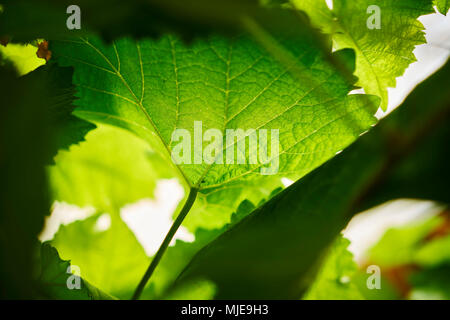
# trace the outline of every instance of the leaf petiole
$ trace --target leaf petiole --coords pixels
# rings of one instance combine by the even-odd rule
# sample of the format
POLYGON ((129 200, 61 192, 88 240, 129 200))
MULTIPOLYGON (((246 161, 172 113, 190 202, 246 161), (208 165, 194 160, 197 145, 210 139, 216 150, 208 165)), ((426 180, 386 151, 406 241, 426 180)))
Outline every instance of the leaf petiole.
POLYGON ((132 297, 132 300, 138 300, 142 292, 157 266, 178 229, 194 203, 198 192, 198 188, 191 188, 187 199, 182 209, 170 228, 157 252, 151 262, 140 282, 135 291, 132 297))

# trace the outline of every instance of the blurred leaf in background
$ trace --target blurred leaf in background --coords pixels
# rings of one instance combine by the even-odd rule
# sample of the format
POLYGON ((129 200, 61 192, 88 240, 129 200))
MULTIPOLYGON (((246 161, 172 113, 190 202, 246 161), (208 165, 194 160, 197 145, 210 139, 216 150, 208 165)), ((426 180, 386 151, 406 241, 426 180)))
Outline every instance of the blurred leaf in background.
POLYGON ((1 265, 1 296, 12 298, 29 298, 33 297, 34 283, 32 278, 33 260, 36 239, 43 226, 44 218, 49 212, 50 204, 45 173, 45 165, 50 163, 59 148, 66 148, 69 144, 76 143, 83 139, 84 133, 93 128, 94 126, 71 115, 74 90, 71 82, 72 70, 51 65, 42 66, 36 70, 20 78, 12 66, 6 61, 7 65, 0 71, 0 95, 3 101, 0 111, 0 169, 2 178, 0 227, 1 265))
POLYGON ((243 19, 250 19, 269 26, 272 31, 295 33, 297 28, 305 28, 305 23, 293 10, 273 4, 269 8, 261 4, 259 0, 134 0, 127 1, 111 0, 90 1, 84 0, 2 0, 4 11, 0 16, 0 25, 1 35, 7 35, 15 41, 28 41, 39 38, 54 39, 66 37, 84 36, 94 33, 109 41, 126 36, 137 38, 147 37, 158 38, 162 35, 169 34, 176 34, 184 39, 191 40, 197 37, 218 33, 229 35, 235 35, 240 33, 245 29, 243 19), (66 26, 66 21, 69 16, 66 11, 70 5, 79 5, 82 15, 82 24, 80 30, 69 30, 66 26), (33 15, 28 14, 33 11, 33 15))
POLYGON ((143 140, 123 129, 105 125, 98 125, 98 128, 90 132, 82 144, 73 146, 68 150, 60 151, 55 160, 55 165, 48 167, 53 200, 62 201, 82 207, 93 207, 96 214, 84 220, 61 226, 51 243, 58 249, 62 257, 70 259, 82 269, 83 275, 88 281, 115 296, 126 299, 130 297, 149 260, 142 247, 122 219, 120 214, 123 207, 142 199, 153 199, 156 183, 159 179, 174 177, 173 173, 163 160, 155 154, 143 140), (100 226, 102 220, 107 220, 104 227, 100 226))
POLYGON ((448 211, 444 211, 441 215, 426 218, 421 221, 416 221, 404 227, 389 229, 375 246, 370 249, 369 263, 379 265, 383 273, 393 286, 404 298, 417 299, 450 299, 450 219, 448 211))
POLYGON ((39 285, 37 295, 38 299, 74 300, 109 300, 113 298, 94 287, 87 282, 78 274, 72 269, 73 267, 69 261, 65 261, 60 258, 57 250, 47 243, 45 243, 40 245, 40 253, 39 257, 40 261, 39 285), (79 278, 75 278, 73 275, 77 276, 79 278))
POLYGON ((14 67, 17 71, 19 76, 24 75, 34 70, 45 63, 45 59, 40 58, 37 56, 37 52, 38 48, 31 44, 21 45, 23 44, 14 44, 10 43, 6 45, 0 45, 0 59, 1 63, 12 63, 14 67))
POLYGON ((434 0, 433 3, 433 4, 437 6, 437 8, 441 14, 446 15, 448 12, 450 8, 450 1, 446 0, 434 0))
POLYGON ((354 276, 358 269, 356 263, 354 262, 352 253, 346 250, 351 241, 339 236, 328 253, 328 255, 319 272, 316 279, 303 298, 309 300, 332 300, 338 298, 344 300, 361 300, 363 297, 355 283, 354 276))
MULTIPOLYGON (((142 199, 153 198, 157 179, 177 177, 186 191, 193 187, 202 189, 184 225, 196 235, 193 243, 179 241, 167 251, 142 298, 320 298, 324 299, 363 298, 448 298, 448 218, 439 217, 410 228, 389 231, 372 252, 371 260, 389 270, 383 274, 383 291, 373 294, 364 289, 366 273, 357 270, 340 232, 355 213, 398 197, 413 197, 449 203, 448 182, 449 100, 449 64, 417 88, 397 111, 372 129, 379 100, 376 96, 349 93, 358 86, 381 98, 383 109, 387 104, 387 87, 395 87, 395 80, 415 58, 411 50, 425 41, 418 17, 431 12, 433 2, 443 14, 449 6, 445 1, 381 1, 383 28, 366 32, 368 1, 335 1, 333 10, 320 0, 295 1, 296 9, 285 1, 192 1, 192 5, 180 0, 112 2, 81 1, 84 28, 80 32, 65 29, 67 1, 6 1, 0 16, 0 29, 9 41, 28 41, 44 37, 61 39, 51 42, 52 61, 32 72, 42 62, 30 54, 34 47, 11 44, 1 49, 0 95, 5 102, 1 110, 0 170, 5 182, 1 192, 0 241, 1 251, 0 296, 11 298, 35 298, 36 238, 54 200, 94 209, 94 216, 61 227, 51 242, 63 257, 81 267, 84 289, 73 294, 80 298, 111 298, 102 292, 121 298, 129 298, 150 258, 121 217, 121 208, 142 199), (170 158, 173 129, 185 127, 192 133, 193 120, 202 120, 205 129, 280 128, 281 153, 278 176, 260 178, 257 166, 173 165, 170 158), (302 179, 281 192, 280 177, 302 179), (297 9, 304 10, 319 33, 297 9), (139 41, 134 38, 143 36, 154 38, 139 41), (252 36, 237 36, 244 30, 252 36), (75 68, 58 67, 54 62, 75 68)), ((57 251, 45 243, 41 248, 41 280, 58 279, 39 289, 47 298, 72 298, 69 292, 59 290, 70 262, 60 259, 57 251)))

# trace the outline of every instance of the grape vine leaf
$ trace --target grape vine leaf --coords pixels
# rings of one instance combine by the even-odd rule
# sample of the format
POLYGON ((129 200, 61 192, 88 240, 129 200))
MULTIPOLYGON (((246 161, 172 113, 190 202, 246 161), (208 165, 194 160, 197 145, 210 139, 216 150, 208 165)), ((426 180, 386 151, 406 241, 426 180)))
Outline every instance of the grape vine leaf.
POLYGON ((450 8, 450 1, 448 0, 434 0, 433 2, 436 6, 439 12, 444 15, 448 15, 447 14, 450 8))
POLYGON ((368 150, 361 149, 356 144, 351 146, 318 169, 310 173, 274 197, 210 243, 197 253, 177 280, 176 286, 198 277, 212 281, 217 287, 216 299, 232 298, 237 299, 298 299, 304 294, 313 281, 318 268, 329 247, 352 216, 352 208, 378 167, 380 158, 374 156, 364 163, 359 160, 368 150))
MULTIPOLYGON (((59 64, 75 66, 74 81, 78 89, 77 107, 75 114, 85 119, 109 123, 129 129, 149 142, 154 150, 160 152, 169 162, 171 151, 175 143, 172 139, 173 129, 184 128, 194 137, 194 121, 202 121, 203 131, 214 127, 223 132, 227 129, 278 129, 280 145, 278 175, 289 175, 302 176, 344 148, 375 123, 374 113, 378 101, 376 97, 364 95, 347 95, 353 87, 325 58, 320 48, 314 46, 310 35, 301 39, 286 41, 285 47, 297 57, 295 69, 302 71, 295 78, 284 65, 279 63, 253 41, 244 36, 231 40, 219 37, 198 41, 188 47, 172 36, 164 37, 157 41, 146 40, 137 42, 125 38, 106 46, 96 39, 83 39, 52 42, 52 51, 59 64)), ((211 188, 251 178, 261 178, 261 164, 250 164, 246 153, 246 164, 179 164, 177 168, 181 177, 187 185, 201 189, 211 188)), ((333 53, 351 65, 354 58, 351 49, 333 53)), ((224 138, 223 144, 226 151, 234 148, 235 142, 227 145, 224 138)))
POLYGON ((74 288, 70 289, 67 284, 68 280, 72 275, 71 262, 61 259, 56 249, 47 243, 42 243, 40 250, 40 261, 41 263, 40 270, 38 296, 45 299, 68 300, 110 300, 114 298, 101 291, 87 282, 78 275, 79 283, 80 287, 76 288, 77 280, 73 279, 74 288))
POLYGON ((357 0, 353 1, 341 0, 334 0, 332 9, 328 8, 325 0, 293 0, 294 5, 299 9, 306 12, 311 19, 313 24, 327 33, 332 34, 335 49, 350 48, 354 49, 356 53, 356 69, 355 73, 358 78, 357 85, 362 87, 367 94, 373 94, 382 98, 381 109, 386 110, 388 103, 388 93, 387 88, 396 86, 396 77, 401 76, 409 65, 416 60, 413 51, 416 45, 425 43, 424 26, 416 19, 420 16, 434 12, 431 1, 413 0, 386 0, 374 2, 370 0, 357 0), (380 28, 371 27, 377 13, 379 13, 380 28))
POLYGON ((369 251, 368 259, 384 268, 396 267, 413 264, 425 268, 435 267, 447 264, 450 260, 449 248, 450 238, 446 229, 449 219, 449 214, 444 211, 441 215, 427 217, 404 226, 392 228, 386 231, 381 238, 369 251), (442 234, 436 231, 442 230, 442 234))
POLYGON ((252 181, 244 181, 237 183, 233 183, 215 188, 205 190, 197 195, 197 198, 189 214, 184 220, 183 225, 190 231, 195 233, 199 229, 207 229, 212 230, 220 228, 231 222, 233 213, 237 210, 242 203, 247 201, 255 204, 259 204, 270 199, 274 195, 274 191, 279 191, 283 186, 279 177, 271 177, 267 176, 263 179, 259 179, 256 183, 252 181))
POLYGON ((73 103, 75 99, 75 88, 72 84, 72 77, 73 73, 72 68, 62 68, 53 64, 41 66, 32 72, 16 79, 13 83, 17 82, 17 86, 21 86, 25 90, 30 90, 29 98, 19 97, 11 97, 5 93, 3 99, 9 100, 10 104, 4 109, 6 110, 17 104, 29 104, 25 108, 36 108, 46 117, 42 120, 48 125, 48 133, 52 134, 50 141, 51 145, 46 153, 47 157, 47 163, 52 163, 54 157, 59 149, 67 149, 70 145, 78 143, 84 140, 84 135, 96 126, 71 114, 75 107, 73 103))
POLYGON ((389 122, 384 125, 385 150, 389 150, 391 161, 396 164, 396 169, 384 178, 382 185, 374 189, 370 197, 366 198, 360 209, 364 210, 383 203, 392 199, 404 198, 419 199, 426 199, 448 204, 450 203, 450 195, 447 191, 447 182, 450 178, 450 169, 446 161, 450 156, 450 151, 447 147, 450 135, 450 126, 446 125, 450 114, 450 93, 448 89, 450 67, 448 61, 445 66, 417 87, 406 99, 399 110, 389 116, 389 122), (406 158, 402 157, 402 152, 408 156, 406 158), (402 108, 410 112, 401 112, 402 108), (428 118, 428 122, 423 120, 428 118))
POLYGON ((440 214, 427 217, 401 227, 392 228, 386 231, 382 237, 369 251, 368 263, 379 265, 386 275, 394 272, 395 278, 393 283, 397 285, 397 289, 405 298, 422 300, 429 299, 448 299, 449 290, 448 281, 448 276, 450 257, 448 248, 450 247, 450 237, 448 233, 449 214, 445 210, 440 214))
POLYGON ((79 145, 72 145, 69 150, 60 151, 55 158, 55 165, 47 167, 53 200, 62 201, 82 207, 92 206, 99 212, 119 212, 122 207, 145 198, 153 198, 157 180, 175 176, 164 163, 143 140, 123 129, 107 125, 99 124, 97 128, 86 135, 85 142, 79 145))
POLYGON ((45 63, 45 60, 37 57, 36 53, 38 49, 37 47, 31 44, 21 45, 23 44, 13 44, 11 43, 4 46, 0 44, 0 63, 3 64, 8 63, 12 63, 17 71, 19 76, 24 75, 34 70, 45 63))
POLYGON ((80 267, 83 278, 103 291, 120 299, 129 299, 135 287, 145 270, 149 261, 148 257, 132 232, 116 213, 110 214, 98 214, 81 221, 77 221, 65 226, 61 226, 51 243, 60 253, 63 258, 70 259, 72 263, 80 267), (110 225, 106 231, 97 227, 99 222, 105 215, 109 215, 110 225))
POLYGON ((412 291, 410 294, 409 298, 415 300, 450 300, 450 269, 447 264, 432 268, 421 271, 411 277, 410 281, 413 287, 412 291))
MULTIPOLYGON (((234 298, 281 298, 296 299, 303 295, 312 281, 326 249, 354 214, 358 212, 375 198, 379 189, 383 189, 384 184, 416 152, 421 153, 421 148, 435 133, 443 130, 447 132, 450 113, 448 92, 445 88, 449 73, 450 64, 448 64, 416 89, 417 94, 427 93, 424 98, 433 93, 433 99, 427 104, 429 108, 423 108, 423 104, 419 105, 414 92, 400 108, 345 150, 277 195, 243 219, 232 228, 219 236, 198 252, 178 278, 177 285, 196 278, 205 279, 213 282, 217 289, 215 297, 219 299, 234 298), (401 133, 401 144, 393 144, 389 133, 395 128, 401 133), (412 112, 418 108, 425 109, 420 112, 412 112)), ((436 182, 438 190, 442 181, 441 176, 427 176, 436 182)), ((445 148, 448 140, 448 134, 446 139, 439 140, 441 144, 440 148, 445 148)), ((433 159, 439 166, 442 159, 433 159)), ((424 190, 424 194, 433 194, 428 190, 424 190)))
POLYGON ((427 235, 441 223, 441 220, 438 216, 424 221, 416 221, 406 226, 388 229, 377 243, 368 252, 368 258, 370 262, 376 264, 383 268, 387 268, 396 267, 413 263, 418 249, 422 246, 422 242, 427 235))
POLYGON ((353 259, 353 254, 347 250, 347 248, 351 242, 340 235, 332 245, 324 262, 315 280, 303 298, 307 300, 361 300, 363 297, 355 283, 354 277, 357 273, 358 267, 353 259))
POLYGON ((448 264, 450 261, 450 253, 448 249, 450 246, 450 237, 448 234, 445 236, 439 237, 427 243, 419 249, 414 258, 415 262, 421 265, 426 266, 436 266, 442 264, 448 264))
POLYGON ((84 132, 94 126, 71 115, 74 88, 71 83, 72 72, 70 68, 61 68, 47 65, 18 78, 17 71, 9 67, 1 67, 0 78, 0 94, 2 101, 0 112, 0 143, 1 147, 0 168, 2 178, 0 227, 3 237, 0 243, 1 261, 5 262, 1 267, 1 286, 10 297, 30 299, 32 297, 31 278, 31 271, 33 264, 31 260, 35 239, 43 227, 44 217, 50 210, 50 203, 47 191, 47 183, 45 175, 45 165, 51 162, 58 149, 80 141, 84 132), (69 128, 77 128, 74 132, 69 128))
MULTIPOLYGON (((48 168, 48 172, 52 194, 52 201, 62 201, 82 207, 92 206, 99 212, 118 212, 124 206, 145 198, 153 198, 153 192, 158 180, 172 178, 176 175, 156 153, 141 139, 123 129, 108 125, 98 124, 98 128, 88 133, 84 144, 72 146, 69 150, 60 151, 55 160, 55 165, 48 168)), ((229 186, 213 189, 200 195, 184 225, 194 232, 199 227, 212 229, 220 227, 229 222, 231 213, 245 198, 258 204, 262 198, 268 198, 272 189, 281 186, 280 178, 268 178, 257 185, 253 185, 249 183, 229 186)))
POLYGON ((86 219, 61 227, 51 242, 58 250, 63 258, 70 259, 82 269, 85 279, 105 291, 119 298, 128 299, 144 271, 149 259, 137 239, 121 218, 121 209, 142 199, 154 199, 154 190, 159 179, 173 177, 173 173, 168 170, 164 163, 149 147, 147 143, 126 130, 108 125, 100 124, 86 135, 86 141, 67 150, 60 151, 55 160, 55 164, 47 168, 53 200, 62 201, 82 207, 93 207, 97 214, 86 219), (111 221, 108 230, 96 230, 97 221, 102 218, 111 221))
POLYGON ((209 281, 205 280, 206 281, 196 281, 192 283, 188 283, 182 287, 178 287, 176 291, 172 291, 163 298, 166 300, 209 300, 213 298, 215 292, 215 288, 214 284, 209 281))

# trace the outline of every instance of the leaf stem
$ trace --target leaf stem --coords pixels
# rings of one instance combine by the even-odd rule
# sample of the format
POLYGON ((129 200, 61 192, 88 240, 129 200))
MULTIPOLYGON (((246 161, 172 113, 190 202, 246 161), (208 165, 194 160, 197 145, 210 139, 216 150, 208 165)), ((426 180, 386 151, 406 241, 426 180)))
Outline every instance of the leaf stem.
POLYGON ((157 252, 146 271, 135 291, 132 297, 132 300, 138 300, 142 292, 157 266, 173 238, 178 229, 194 203, 198 192, 198 188, 191 188, 187 199, 183 207, 169 230, 157 252))

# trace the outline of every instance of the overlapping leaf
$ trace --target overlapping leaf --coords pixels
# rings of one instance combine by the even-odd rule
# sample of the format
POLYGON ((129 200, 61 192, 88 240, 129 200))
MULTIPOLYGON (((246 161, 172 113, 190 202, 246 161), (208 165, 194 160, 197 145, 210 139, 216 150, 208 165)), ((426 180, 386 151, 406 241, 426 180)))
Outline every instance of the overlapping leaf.
POLYGON ((49 213, 50 207, 45 174, 45 165, 50 163, 59 148, 64 148, 83 139, 85 132, 93 128, 93 125, 71 115, 74 88, 71 83, 71 68, 59 68, 55 66, 44 66, 18 79, 16 72, 2 66, 0 74, 0 96, 2 100, 0 111, 0 143, 1 147, 0 170, 2 177, 1 206, 0 214, 2 239, 1 243, 2 279, 2 286, 11 298, 29 298, 33 296, 30 287, 32 283, 30 279, 33 263, 31 259, 34 242, 43 225, 45 215, 49 213))
POLYGON ((40 268, 39 285, 38 297, 42 299, 71 300, 108 300, 113 298, 82 279, 79 273, 74 275, 73 274, 70 261, 61 260, 57 251, 57 250, 47 243, 41 245, 39 258, 41 264, 40 268))
MULTIPOLYGON (((152 170, 165 172, 171 166, 187 188, 199 188, 202 192, 187 223, 191 229, 220 227, 228 220, 229 214, 243 199, 248 198, 257 203, 279 185, 279 178, 260 178, 262 164, 250 165, 248 153, 245 165, 219 164, 169 165, 174 143, 172 136, 174 129, 185 128, 194 137, 193 123, 202 120, 204 130, 214 128, 224 133, 229 129, 280 129, 280 158, 278 175, 299 178, 313 170, 352 142, 375 122, 372 116, 379 99, 369 95, 347 95, 354 87, 344 68, 355 63, 351 49, 331 53, 330 44, 323 46, 313 38, 316 34, 308 27, 293 38, 275 40, 258 25, 262 17, 281 17, 276 15, 247 15, 244 10, 235 18, 215 9, 224 19, 212 25, 233 32, 245 26, 265 48, 245 36, 233 38, 212 37, 186 45, 173 36, 165 36, 158 40, 119 40, 106 45, 94 37, 54 42, 53 47, 58 63, 75 67, 74 81, 79 89, 76 114, 88 120, 112 124, 129 130, 147 141, 155 153, 152 170), (343 69, 337 61, 345 64, 343 69)), ((354 207, 367 199, 366 191, 385 178, 388 167, 400 161, 418 139, 412 138, 387 157, 381 156, 386 145, 375 138, 368 138, 275 198, 241 222, 210 234, 184 252, 174 249, 171 253, 184 255, 168 277, 163 277, 153 296, 157 297, 195 252, 225 230, 230 229, 198 254, 181 278, 208 276, 218 284, 218 297, 236 297, 235 290, 241 288, 241 297, 296 297, 306 290, 326 248, 353 212, 354 207), (204 269, 205 261, 217 266, 214 270, 204 269), (236 261, 226 260, 238 250, 236 261), (358 169, 366 171, 360 176, 353 176, 358 169), (242 261, 250 267, 242 273, 242 261), (376 154, 369 158, 369 151, 374 149, 376 154), (313 241, 313 245, 307 248, 304 243, 313 241), (325 233, 318 239, 315 231, 325 233)), ((95 231, 95 217, 62 229, 54 242, 84 265, 91 278, 109 291, 125 298, 143 266, 144 254, 117 214, 122 205, 152 194, 155 179, 162 174, 151 172, 141 150, 148 150, 143 142, 131 136, 121 141, 121 157, 96 161, 95 154, 104 157, 103 151, 116 156, 118 149, 105 149, 102 143, 115 138, 113 130, 98 139, 98 150, 80 147, 60 154, 58 164, 50 170, 55 190, 55 198, 82 205, 93 205, 101 212, 111 210, 112 228, 103 232, 95 231), (100 275, 95 265, 101 251, 107 252, 113 262, 117 251, 123 256, 131 251, 134 259, 131 267, 114 263, 100 275), (82 233, 89 236, 82 242, 72 245, 82 233), (98 241, 99 247, 93 249, 91 240, 98 241), (115 283, 116 274, 127 274, 115 283), (123 241, 118 245, 115 241, 118 233, 123 241), (131 162, 135 167, 123 167, 131 162)), ((299 7, 309 13, 314 24, 333 34, 336 49, 350 48, 355 50, 358 82, 366 91, 381 96, 383 108, 388 103, 386 90, 413 60, 412 47, 423 42, 422 27, 415 18, 430 11, 430 1, 415 1, 412 9, 403 1, 381 3, 383 28, 370 33, 362 28, 367 1, 335 1, 333 11, 329 10, 323 1, 304 1, 299 7), (310 11, 313 2, 318 4, 316 12, 310 11), (385 18, 391 22, 389 29, 384 28, 385 18)), ((176 1, 150 1, 159 13, 173 13, 143 32, 147 35, 158 36, 168 30, 181 32, 188 21, 195 31, 211 24, 211 20, 198 19, 198 15, 216 16, 207 10, 215 6, 199 0, 196 7, 186 9, 176 1)), ((66 90, 51 101, 61 139, 52 150, 78 142, 92 126, 70 115, 71 109, 65 107, 74 90, 68 85, 66 90)), ((44 14, 43 24, 48 27, 55 21, 64 22, 64 16, 46 0, 44 14)), ((147 6, 139 2, 138 6, 118 5, 106 21, 118 16, 128 21, 130 13, 147 6)), ((20 19, 1 22, 20 36, 29 37, 30 32, 21 33, 20 19)), ((29 5, 29 1, 16 1, 6 7, 13 16, 29 5)), ((440 11, 449 10, 447 1, 435 1, 440 11)), ((242 8, 233 1, 219 9, 242 8)), ((256 1, 245 1, 245 7, 255 11, 256 1)), ((110 34, 137 33, 133 31, 112 29, 110 34)), ((99 18, 100 32, 108 23, 99 18)), ((234 142, 223 149, 235 148, 234 142)), ((441 195, 431 188, 432 196, 441 195)), ((49 27, 47 33, 60 29, 49 27)), ((44 85, 44 99, 49 95, 44 85)), ((446 130, 439 138, 448 137, 446 130)), ((170 254, 165 263, 170 267, 170 254)), ((384 136, 377 130, 376 138, 384 136)), ((448 113, 439 114, 443 120, 448 113)), ((400 168, 395 174, 404 174, 400 168)), ((60 82, 67 84, 67 77, 60 82)))
MULTIPOLYGON (((336 70, 324 60, 321 50, 313 46, 307 38, 285 43, 285 47, 296 56, 297 77, 292 75, 289 68, 278 62, 252 41, 244 37, 236 39, 215 38, 199 41, 191 46, 185 46, 175 38, 168 36, 158 41, 136 41, 124 39, 107 46, 95 39, 84 39, 55 42, 52 49, 60 64, 75 66, 74 81, 78 88, 77 115, 86 119, 111 123, 129 129, 145 139, 168 159, 175 143, 171 140, 173 131, 178 128, 187 129, 194 138, 194 121, 202 121, 203 132, 212 127, 223 132, 227 129, 278 129, 280 138, 279 167, 278 174, 301 176, 320 164, 353 141, 362 131, 368 129, 374 122, 373 114, 377 98, 363 95, 347 95, 352 88, 336 70)), ((215 187, 235 181, 261 176, 261 164, 249 164, 247 152, 245 164, 180 164, 178 168, 188 185, 200 188, 215 187)), ((344 59, 351 65, 353 57, 351 51, 343 51, 334 54, 344 59)), ((223 145, 225 150, 235 147, 235 143, 227 145, 224 137, 223 145)))
POLYGON ((129 299, 137 283, 145 270, 149 259, 133 234, 117 214, 109 214, 108 216, 96 215, 85 220, 75 222, 66 226, 62 226, 50 244, 56 247, 64 259, 69 259, 80 268, 82 277, 91 283, 109 294, 121 299, 129 299), (109 216, 110 225, 106 231, 97 227, 100 219, 109 216))
MULTIPOLYGON (((200 228, 196 230, 195 237, 195 241, 191 243, 178 240, 173 247, 169 247, 165 255, 162 259, 142 297, 144 299, 162 299, 170 298, 176 292, 181 291, 180 287, 172 288, 173 283, 182 270, 186 267, 194 255, 201 249, 223 233, 228 230, 248 214, 250 214, 255 207, 251 202, 246 200, 241 203, 237 208, 236 212, 232 215, 227 224, 221 227, 214 229, 206 229, 200 228)), ((198 282, 197 278, 194 283, 198 282)), ((189 286, 194 284, 186 284, 189 286)))
POLYGON ((381 107, 386 110, 388 102, 387 87, 396 87, 396 77, 401 76, 409 65, 416 60, 413 51, 416 45, 425 43, 424 26, 416 19, 422 15, 433 13, 432 3, 428 0, 385 0, 381 1, 359 0, 352 1, 344 0, 333 0, 333 9, 329 9, 324 0, 294 0, 296 7, 306 12, 314 24, 333 36, 334 47, 338 49, 351 48, 356 52, 356 74, 359 78, 357 85, 361 86, 369 94, 373 94, 382 98, 381 107))
POLYGON ((392 282, 402 296, 411 299, 448 299, 450 291, 448 276, 450 257, 449 253, 450 243, 450 237, 448 233, 448 225, 449 217, 448 212, 444 211, 440 215, 427 217, 419 221, 415 221, 405 226, 388 229, 379 242, 369 250, 369 259, 370 263, 379 265, 392 282))
MULTIPOLYGON (((415 93, 406 100, 403 106, 369 133, 360 138, 357 142, 329 161, 274 197, 202 249, 194 258, 178 279, 179 284, 197 277, 211 281, 217 286, 216 298, 299 298, 311 283, 324 252, 353 215, 369 203, 373 204, 379 189, 383 189, 384 183, 389 183, 389 176, 397 174, 408 161, 408 157, 412 152, 421 154, 425 138, 432 138, 434 133, 444 131, 448 133, 448 125, 450 110, 448 103, 448 91, 442 89, 448 81, 448 63, 444 68, 417 89, 417 94, 433 88, 435 93, 427 108, 421 112, 412 112, 418 107, 415 93), (393 144, 386 134, 396 129, 402 133, 401 144, 393 144)), ((437 186, 447 179, 438 175, 431 177, 437 186)), ((445 148, 446 140, 440 140, 441 148, 445 148)), ((423 194, 433 194, 433 188, 423 194)), ((440 195, 439 188, 434 188, 436 194, 440 195)))

